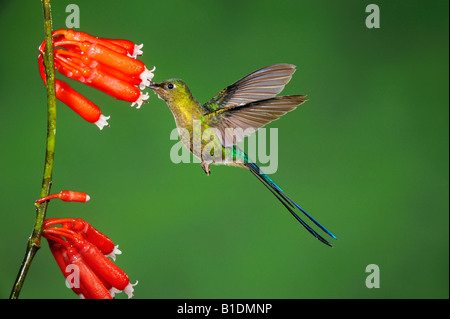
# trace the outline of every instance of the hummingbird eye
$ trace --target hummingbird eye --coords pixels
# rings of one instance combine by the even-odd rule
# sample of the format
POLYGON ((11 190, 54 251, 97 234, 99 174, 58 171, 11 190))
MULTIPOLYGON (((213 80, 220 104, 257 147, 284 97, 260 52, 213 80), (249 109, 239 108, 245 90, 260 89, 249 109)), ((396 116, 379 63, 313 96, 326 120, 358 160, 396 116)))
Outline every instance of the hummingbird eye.
POLYGON ((172 83, 168 83, 167 85, 167 89, 171 90, 175 88, 175 85, 172 83))

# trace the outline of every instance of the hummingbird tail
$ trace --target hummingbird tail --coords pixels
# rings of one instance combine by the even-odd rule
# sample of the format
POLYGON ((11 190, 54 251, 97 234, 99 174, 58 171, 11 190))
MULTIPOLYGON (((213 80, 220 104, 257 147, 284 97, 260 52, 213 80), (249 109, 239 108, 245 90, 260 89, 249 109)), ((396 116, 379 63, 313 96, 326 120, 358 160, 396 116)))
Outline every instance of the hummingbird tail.
POLYGON ((331 247, 333 246, 315 231, 292 210, 297 208, 315 224, 327 234, 332 238, 337 239, 335 235, 334 235, 318 222, 304 210, 300 206, 287 196, 279 186, 272 181, 269 176, 264 173, 257 164, 250 162, 245 162, 245 165, 256 178, 263 183, 265 187, 269 189, 272 193, 301 224, 305 228, 315 237, 322 242, 331 247))

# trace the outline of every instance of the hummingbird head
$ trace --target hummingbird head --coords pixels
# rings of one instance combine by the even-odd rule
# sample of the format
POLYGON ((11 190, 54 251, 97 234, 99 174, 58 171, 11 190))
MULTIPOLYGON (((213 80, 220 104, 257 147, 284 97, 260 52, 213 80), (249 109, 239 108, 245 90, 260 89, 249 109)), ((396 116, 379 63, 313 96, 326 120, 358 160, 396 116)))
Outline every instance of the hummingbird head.
POLYGON ((153 83, 149 86, 158 96, 160 98, 170 105, 182 103, 186 101, 186 99, 191 99, 192 97, 191 93, 185 82, 179 79, 172 79, 164 81, 158 83, 153 83))

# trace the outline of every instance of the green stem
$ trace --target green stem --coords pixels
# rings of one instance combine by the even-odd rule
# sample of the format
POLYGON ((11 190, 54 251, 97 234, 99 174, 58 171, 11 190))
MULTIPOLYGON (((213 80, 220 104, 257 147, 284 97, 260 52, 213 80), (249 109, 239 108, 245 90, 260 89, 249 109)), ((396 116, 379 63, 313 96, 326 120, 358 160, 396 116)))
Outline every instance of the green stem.
MULTIPOLYGON (((51 187, 54 159, 56 124, 56 106, 55 83, 55 74, 53 48, 52 28, 52 24, 50 0, 41 0, 43 7, 46 48, 44 59, 47 82, 47 134, 45 162, 40 197, 49 196, 51 187)), ((22 288, 25 279, 34 257, 40 246, 43 223, 47 212, 47 202, 36 205, 36 215, 35 222, 32 233, 27 243, 26 252, 10 296, 11 299, 17 299, 22 288)))

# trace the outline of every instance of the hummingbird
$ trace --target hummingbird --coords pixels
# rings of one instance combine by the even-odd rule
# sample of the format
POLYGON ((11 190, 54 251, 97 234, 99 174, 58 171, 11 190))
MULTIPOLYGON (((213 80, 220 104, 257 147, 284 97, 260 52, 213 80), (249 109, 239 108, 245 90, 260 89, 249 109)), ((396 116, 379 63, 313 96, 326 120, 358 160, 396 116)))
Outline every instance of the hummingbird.
POLYGON ((260 128, 293 110, 306 101, 306 95, 297 95, 277 96, 291 79, 296 69, 296 65, 288 64, 275 64, 257 70, 223 89, 210 100, 202 105, 193 96, 185 82, 179 79, 169 79, 159 83, 151 82, 149 86, 160 99, 164 100, 173 114, 180 138, 185 147, 201 161, 201 165, 206 174, 210 176, 210 164, 221 164, 240 167, 248 170, 272 193, 306 230, 323 243, 331 247, 333 246, 296 214, 295 209, 299 210, 318 227, 333 239, 338 239, 289 197, 284 192, 268 175, 237 146, 239 142, 260 128))

